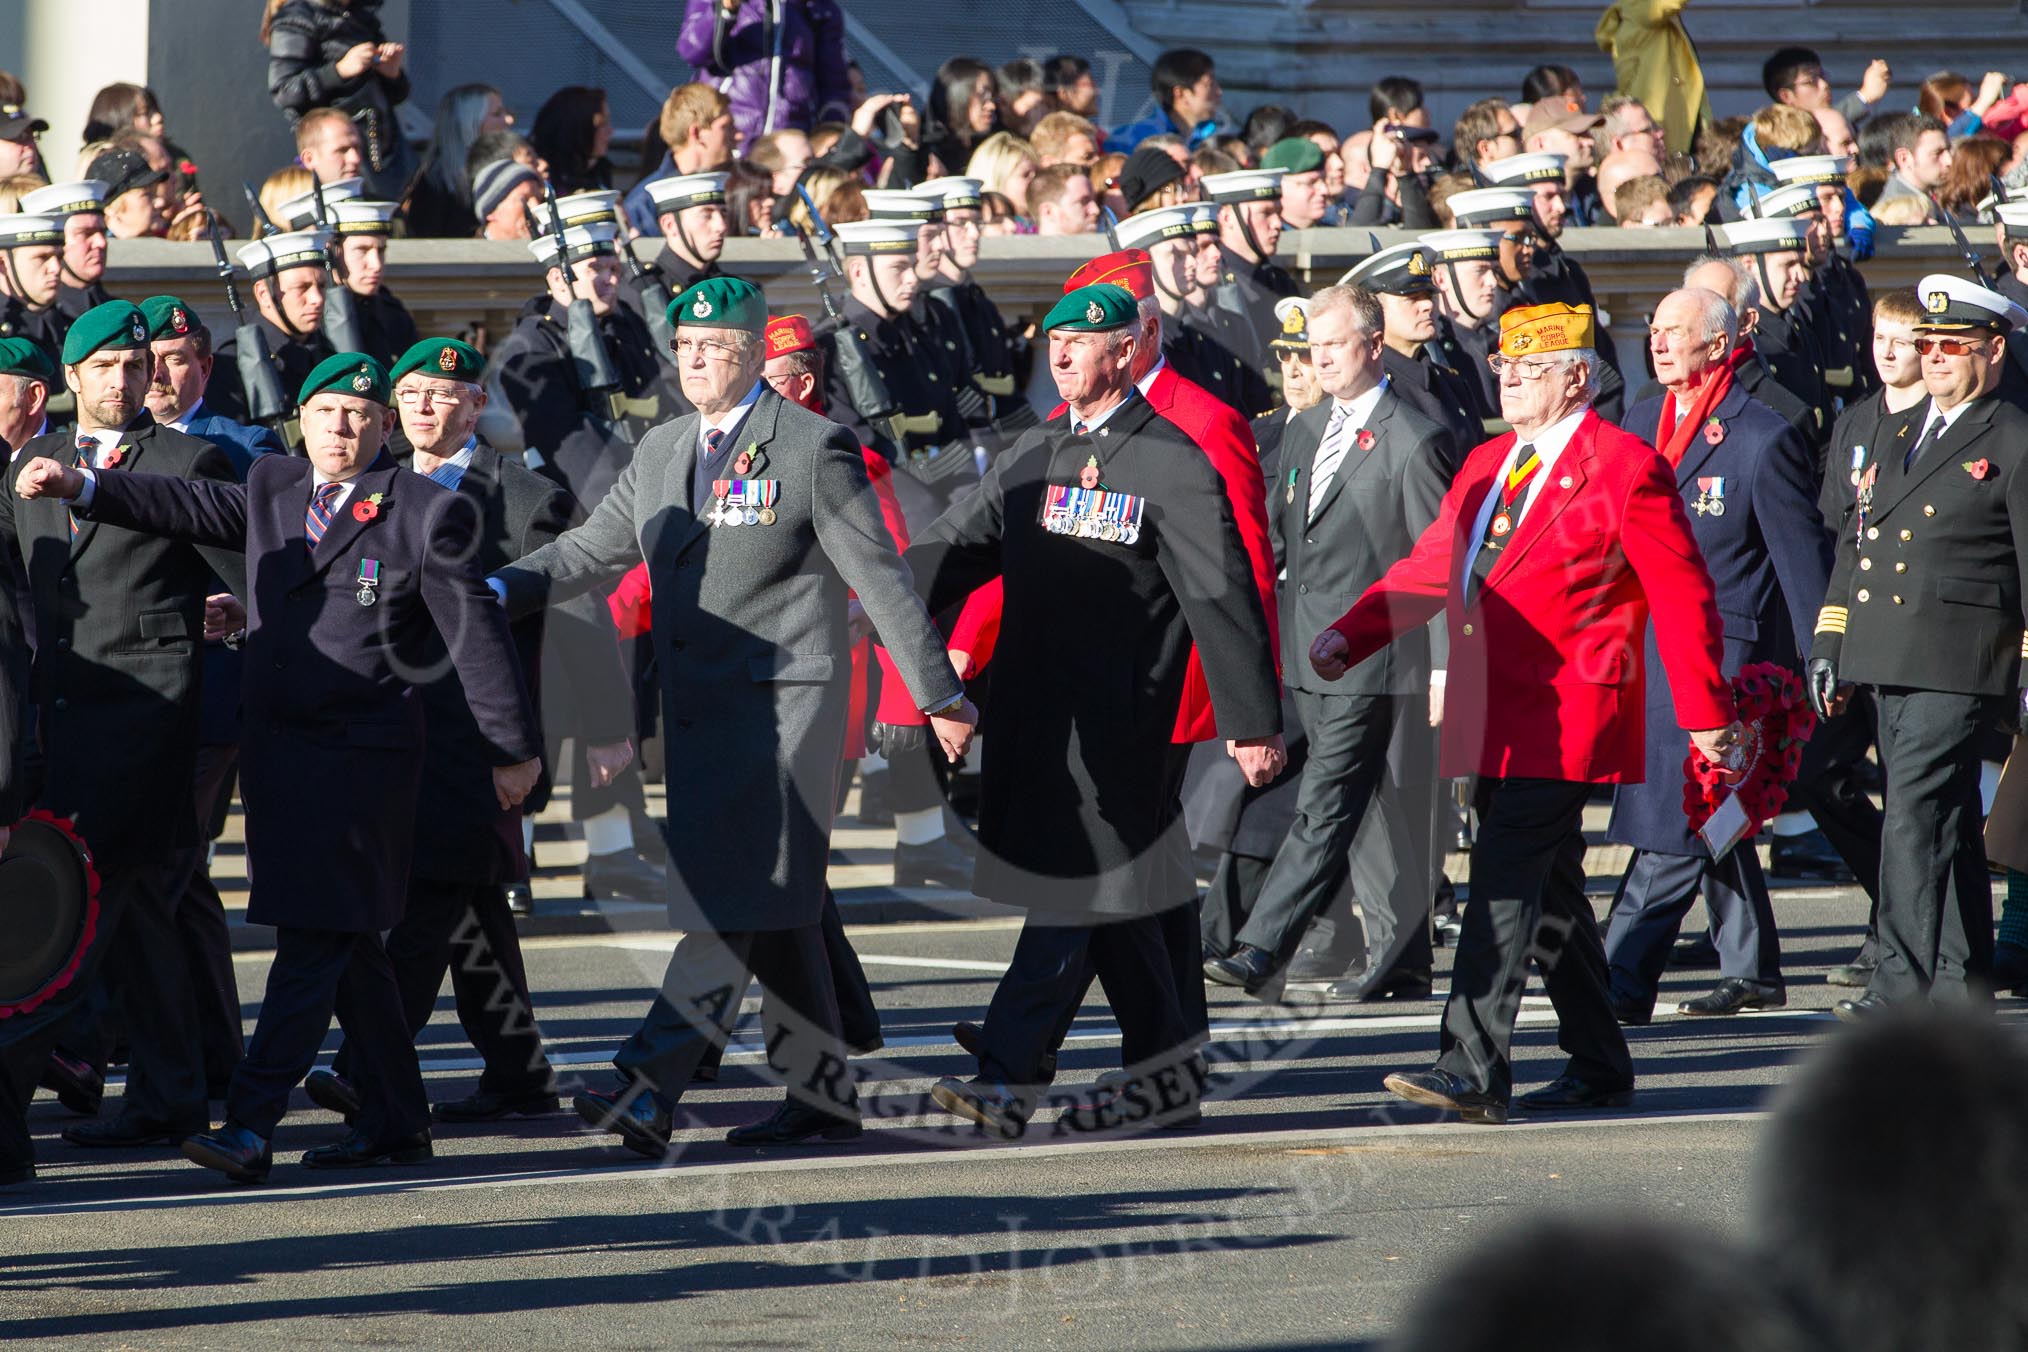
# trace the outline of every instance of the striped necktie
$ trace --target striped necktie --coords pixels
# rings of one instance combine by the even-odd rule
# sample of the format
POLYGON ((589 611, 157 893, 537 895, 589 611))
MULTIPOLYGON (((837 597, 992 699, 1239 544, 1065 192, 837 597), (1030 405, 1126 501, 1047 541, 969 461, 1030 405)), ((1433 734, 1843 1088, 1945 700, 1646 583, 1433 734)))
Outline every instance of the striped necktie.
MULTIPOLYGON (((80 434, 77 441, 78 462, 81 466, 92 467, 97 444, 95 438, 80 434)), ((73 511, 69 516, 69 533, 74 540, 81 528, 77 517, 73 511)))
POLYGON ((1346 429, 1349 422, 1350 404, 1334 403, 1333 410, 1315 457, 1311 475, 1306 508, 1306 520, 1314 516, 1347 453, 1346 429))
POLYGON ((718 453, 726 432, 718 427, 707 430, 705 438, 707 451, 707 460, 715 457, 718 453))
POLYGON ((313 550, 324 536, 335 515, 337 499, 345 487, 341 482, 330 482, 319 488, 310 503, 306 517, 306 541, 313 550))

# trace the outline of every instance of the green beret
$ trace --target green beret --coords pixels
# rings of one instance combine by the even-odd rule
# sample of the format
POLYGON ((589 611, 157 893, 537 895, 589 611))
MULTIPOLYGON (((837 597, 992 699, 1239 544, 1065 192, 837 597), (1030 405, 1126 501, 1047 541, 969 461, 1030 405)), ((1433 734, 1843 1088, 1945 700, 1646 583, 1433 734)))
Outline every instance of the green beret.
POLYGON ((385 405, 391 402, 390 385, 385 371, 373 357, 357 352, 340 352, 322 361, 310 372, 299 391, 298 404, 306 404, 314 395, 328 391, 347 396, 363 398, 385 405))
POLYGON ((1287 137, 1273 144, 1262 157, 1260 167, 1264 169, 1279 169, 1291 174, 1322 171, 1326 159, 1321 148, 1307 137, 1287 137))
POLYGON ((1065 294, 1047 314, 1042 325, 1044 332, 1058 330, 1096 332, 1117 329, 1137 322, 1138 307, 1134 296, 1123 287, 1109 283, 1098 283, 1078 288, 1065 294))
POLYGON ((97 306, 86 312, 73 323, 64 342, 61 359, 65 366, 76 365, 101 350, 119 351, 145 349, 150 342, 148 320, 139 307, 127 301, 112 301, 97 306))
POLYGON ((0 374, 30 378, 51 386, 57 384, 57 371, 47 353, 40 344, 28 338, 19 336, 0 339, 0 374))
POLYGON ((468 383, 478 383, 485 364, 485 358, 471 346, 454 339, 433 337, 423 339, 409 347, 397 360, 390 373, 390 383, 398 383, 405 375, 418 371, 428 376, 468 383))
POLYGON ((761 289, 750 282, 736 277, 720 276, 703 280, 691 286, 670 302, 665 315, 672 327, 688 325, 737 329, 758 335, 763 332, 768 318, 765 299, 761 289))
POLYGON ((194 311, 179 298, 171 295, 155 295, 140 301, 140 308, 148 324, 150 339, 155 341, 172 340, 183 337, 202 327, 202 322, 194 311))

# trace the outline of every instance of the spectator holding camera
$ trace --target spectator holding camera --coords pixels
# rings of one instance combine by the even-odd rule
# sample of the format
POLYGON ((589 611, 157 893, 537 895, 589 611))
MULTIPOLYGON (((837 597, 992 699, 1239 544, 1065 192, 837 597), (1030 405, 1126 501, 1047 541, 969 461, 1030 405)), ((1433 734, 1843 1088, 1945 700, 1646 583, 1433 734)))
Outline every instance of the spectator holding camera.
POLYGON ((272 98, 293 124, 312 108, 333 107, 347 114, 357 126, 365 151, 362 169, 365 196, 377 200, 400 201, 413 171, 410 152, 393 110, 410 95, 403 44, 388 41, 379 19, 380 0, 268 0, 259 35, 270 53, 268 83, 272 98))

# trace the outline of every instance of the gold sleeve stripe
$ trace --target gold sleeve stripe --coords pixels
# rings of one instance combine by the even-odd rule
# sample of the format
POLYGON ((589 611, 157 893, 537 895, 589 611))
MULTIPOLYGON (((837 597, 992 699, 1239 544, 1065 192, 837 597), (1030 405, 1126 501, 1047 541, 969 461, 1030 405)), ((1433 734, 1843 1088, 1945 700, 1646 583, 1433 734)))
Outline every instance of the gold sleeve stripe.
POLYGON ((2024 633, 2021 655, 2023 659, 2028 659, 2028 633, 2024 633))
MULTIPOLYGON (((1814 632, 1843 634, 1846 630, 1849 616, 1848 608, 1840 606, 1824 606, 1820 612, 1814 632)), ((2028 655, 2028 635, 2024 635, 2024 655, 2028 655)))

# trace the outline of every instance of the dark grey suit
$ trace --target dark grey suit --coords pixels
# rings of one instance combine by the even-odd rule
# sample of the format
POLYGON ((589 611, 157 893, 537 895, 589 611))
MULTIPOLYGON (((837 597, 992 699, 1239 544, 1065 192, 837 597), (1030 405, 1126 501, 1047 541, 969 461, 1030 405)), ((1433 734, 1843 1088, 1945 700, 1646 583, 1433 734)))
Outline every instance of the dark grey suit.
POLYGON ((1429 874, 1402 806, 1428 814, 1429 776, 1419 783, 1416 804, 1388 803, 1353 853, 1354 838, 1385 779, 1397 718, 1418 718, 1431 670, 1431 630, 1413 630, 1331 683, 1316 676, 1307 658, 1309 643, 1410 549, 1436 516, 1458 453, 1452 433, 1414 409, 1390 387, 1382 393, 1363 429, 1348 420, 1340 436, 1346 454, 1313 504, 1311 486, 1335 401, 1328 400, 1294 418, 1285 435, 1279 472, 1268 503, 1276 560, 1286 572, 1280 591, 1283 677, 1310 743, 1293 825, 1262 886, 1260 897, 1236 940, 1286 959, 1306 926, 1342 888, 1349 867, 1362 908, 1368 945, 1367 976, 1377 980, 1412 939, 1429 901, 1429 874))
POLYGON ((588 521, 496 575, 515 614, 608 583, 645 558, 655 600, 652 639, 661 681, 668 746, 670 920, 686 932, 671 959, 660 999, 615 1061, 673 1104, 707 1046, 738 1013, 738 994, 700 1014, 707 992, 743 986, 750 971, 808 1021, 814 1037, 794 1037, 780 1060, 810 1073, 789 1076, 798 1088, 837 1053, 837 1012, 819 927, 850 684, 847 589, 855 590, 920 708, 941 707, 963 691, 887 531, 857 444, 846 430, 763 389, 729 444, 752 457, 746 478, 777 483, 773 524, 714 525, 693 499, 701 423, 694 412, 653 429, 588 521))

